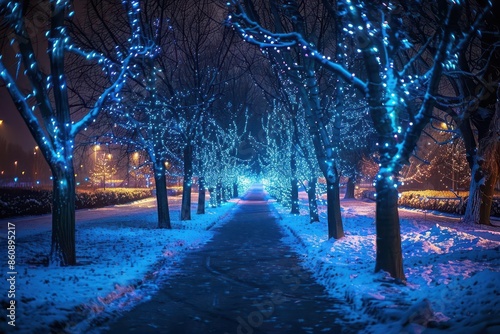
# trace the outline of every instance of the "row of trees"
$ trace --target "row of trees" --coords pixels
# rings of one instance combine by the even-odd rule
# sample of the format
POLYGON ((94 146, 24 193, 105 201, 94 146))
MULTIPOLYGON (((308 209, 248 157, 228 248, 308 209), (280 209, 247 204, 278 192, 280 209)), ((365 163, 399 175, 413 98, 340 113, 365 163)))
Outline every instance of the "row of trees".
POLYGON ((21 1, 1 1, 0 6, 4 50, 10 46, 17 54, 15 62, 0 57, 0 75, 50 167, 54 176, 53 235, 50 263, 66 265, 75 264, 74 168, 73 155, 77 144, 104 142, 125 147, 126 152, 145 151, 157 185, 158 227, 170 228, 165 165, 167 161, 182 167, 183 189, 181 219, 191 219, 191 178, 197 174, 200 188, 198 213, 204 213, 206 188, 214 193, 210 200, 220 201, 236 190, 237 180, 245 168, 240 158, 242 141, 253 141, 254 152, 261 153, 258 161, 268 175, 289 175, 275 185, 288 192, 293 213, 298 213, 298 180, 307 180, 311 221, 318 220, 315 196, 317 174, 321 173, 326 181, 329 238, 341 238, 344 234, 340 211, 340 176, 347 176, 350 190, 360 172, 360 161, 374 161, 378 168, 375 183, 377 194, 377 253, 376 270, 384 270, 404 282, 397 206, 399 178, 423 133, 437 121, 446 124, 446 131, 462 136, 473 178, 467 220, 486 223, 489 218, 488 206, 498 170, 498 115, 493 106, 499 77, 495 75, 496 35, 489 2, 478 0, 463 5, 446 1, 393 2, 350 0, 230 1, 226 27, 222 26, 225 10, 218 1, 124 1, 123 5, 114 2, 91 0, 75 13, 69 1, 45 1, 35 3, 21 1), (257 138, 248 112, 266 108, 261 96, 266 97, 270 111, 262 120, 261 136, 257 138), (32 30, 35 17, 40 26, 32 30), (239 36, 249 44, 239 43, 239 36))
POLYGON ((76 265, 75 246, 75 175, 74 160, 75 148, 83 144, 124 145, 126 151, 146 152, 155 178, 158 213, 158 228, 171 228, 166 186, 166 161, 183 167, 183 191, 181 220, 191 219, 191 189, 193 173, 197 173, 199 184, 199 198, 198 213, 205 213, 205 188, 212 190, 213 206, 237 192, 238 176, 243 170, 235 156, 239 141, 245 133, 245 126, 225 115, 244 113, 244 105, 256 93, 243 77, 244 69, 232 64, 240 52, 237 45, 230 42, 235 35, 221 24, 224 14, 214 1, 142 1, 129 0, 124 2, 88 0, 84 7, 73 7, 70 1, 46 1, 41 2, 19 1, 1 1, 0 7, 2 38, 2 52, 9 49, 15 52, 15 59, 0 57, 0 76, 51 169, 53 178, 52 244, 49 261, 54 265, 76 265), (230 88, 239 94, 226 94, 230 88))
MULTIPOLYGON (((377 252, 375 271, 384 270, 397 280, 404 281, 399 221, 397 205, 400 172, 409 161, 420 138, 433 119, 440 117, 434 110, 441 109, 445 116, 441 121, 455 126, 464 140, 472 176, 466 220, 489 224, 489 210, 499 168, 498 114, 495 110, 495 93, 498 88, 498 76, 495 72, 499 54, 495 42, 498 38, 498 27, 491 12, 491 3, 479 0, 465 3, 442 1, 395 2, 348 0, 341 1, 327 0, 310 1, 288 0, 283 2, 269 1, 233 0, 229 5, 228 23, 246 41, 257 46, 269 59, 279 80, 285 83, 281 89, 292 107, 279 107, 293 123, 297 118, 297 108, 301 109, 308 130, 309 144, 291 134, 285 135, 293 147, 301 146, 300 152, 314 152, 317 162, 309 170, 319 167, 327 183, 329 237, 339 238, 343 236, 339 202, 339 171, 344 164, 342 128, 348 127, 350 117, 362 121, 364 108, 369 117, 370 128, 374 129, 374 136, 356 131, 358 141, 370 142, 371 138, 376 138, 378 173, 374 182, 377 194, 376 209, 377 252), (359 100, 361 114, 354 115, 351 109, 359 100)), ((295 176, 296 157, 290 154, 290 167, 292 178, 291 202, 296 199, 295 176)))

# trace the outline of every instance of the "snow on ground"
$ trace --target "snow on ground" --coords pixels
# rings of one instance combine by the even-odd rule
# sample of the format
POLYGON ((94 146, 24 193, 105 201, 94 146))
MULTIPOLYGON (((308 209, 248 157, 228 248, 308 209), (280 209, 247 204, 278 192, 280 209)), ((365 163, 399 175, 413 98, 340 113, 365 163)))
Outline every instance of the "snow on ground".
POLYGON ((407 280, 407 286, 393 284, 385 273, 373 273, 376 253, 375 242, 374 203, 350 200, 341 202, 345 237, 339 240, 327 240, 326 207, 320 206, 321 222, 309 224, 303 193, 301 197, 303 206, 300 216, 289 214, 289 210, 275 203, 276 214, 286 234, 284 241, 291 245, 302 256, 304 265, 311 270, 319 282, 324 285, 332 296, 346 300, 354 309, 352 315, 353 320, 365 319, 370 325, 365 329, 366 333, 490 333, 500 333, 500 228, 463 225, 455 216, 445 221, 437 215, 400 211, 402 242, 405 273, 407 280))
MULTIPOLYGON (((17 218, 0 222, 3 231, 8 221, 16 223, 16 303, 16 330, 25 333, 46 333, 51 330, 58 332, 65 328, 72 332, 85 332, 98 321, 104 319, 117 310, 129 308, 153 294, 162 278, 169 275, 171 265, 181 260, 185 252, 198 248, 212 237, 213 233, 210 228, 225 221, 238 200, 232 200, 218 208, 207 208, 205 215, 197 215, 193 204, 192 221, 179 221, 180 199, 174 197, 169 200, 173 230, 157 229, 155 200, 143 200, 132 204, 115 206, 99 209, 78 211, 77 218, 76 245, 78 265, 73 267, 53 268, 44 266, 50 247, 50 216, 17 218)), ((4 310, 8 307, 7 293, 9 289, 5 278, 1 284, 2 294, 0 298, 4 310)), ((11 331, 12 327, 2 320, 0 327, 0 332, 11 331)), ((2 248, 7 249, 7 233, 2 233, 1 240, 2 248)), ((0 266, 2 273, 9 272, 6 259, 0 266)), ((6 317, 3 311, 0 317, 6 317)), ((194 204, 197 198, 193 196, 194 204)))

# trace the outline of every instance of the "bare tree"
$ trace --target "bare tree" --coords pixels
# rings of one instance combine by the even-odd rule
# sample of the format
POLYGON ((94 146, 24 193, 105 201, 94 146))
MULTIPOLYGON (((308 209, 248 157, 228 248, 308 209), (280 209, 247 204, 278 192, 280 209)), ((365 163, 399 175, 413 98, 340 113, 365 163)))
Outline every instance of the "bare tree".
POLYGON ((328 43, 326 37, 331 34, 332 25, 328 21, 329 15, 320 3, 310 7, 299 4, 295 1, 288 1, 281 6, 277 2, 270 1, 266 8, 266 2, 258 3, 270 14, 266 16, 259 16, 252 1, 244 1, 249 11, 243 15, 244 9, 242 5, 236 5, 236 12, 229 16, 231 21, 246 41, 261 46, 265 51, 274 66, 277 67, 276 72, 280 79, 292 81, 295 89, 290 92, 294 95, 295 103, 300 103, 306 114, 306 119, 317 162, 327 183, 328 237, 337 239, 344 236, 340 207, 340 193, 338 163, 338 152, 335 144, 339 142, 340 130, 340 116, 334 108, 327 113, 327 105, 333 103, 333 99, 322 99, 325 93, 321 91, 321 71, 314 60, 301 48, 294 47, 294 42, 276 43, 266 31, 259 36, 259 23, 272 25, 279 35, 291 35, 287 31, 295 31, 323 49, 328 43), (249 30, 245 30, 241 24, 244 21, 249 24, 249 30))
POLYGON ((7 32, 12 38, 14 48, 24 68, 25 77, 29 83, 27 88, 23 88, 22 81, 14 69, 8 69, 0 57, 0 77, 4 81, 13 100, 51 169, 53 178, 52 243, 49 262, 55 265, 76 265, 75 246, 75 182, 73 160, 74 141, 77 134, 92 124, 106 102, 120 90, 127 78, 132 75, 130 66, 134 58, 140 55, 146 55, 151 47, 143 45, 137 19, 138 1, 125 1, 125 14, 129 19, 130 25, 128 29, 129 41, 125 50, 113 61, 94 51, 81 49, 72 43, 68 33, 67 21, 74 14, 69 1, 47 1, 46 13, 47 24, 37 36, 45 34, 49 52, 35 52, 32 36, 28 32, 26 23, 31 3, 27 1, 1 1, 0 10, 2 22, 7 26, 7 32), (65 63, 70 53, 103 68, 108 83, 93 103, 77 115, 71 114, 65 63))
MULTIPOLYGON (((363 65, 361 75, 349 70, 334 56, 327 56, 297 25, 291 32, 271 31, 249 17, 250 7, 244 6, 238 1, 233 1, 229 21, 245 40, 266 49, 279 49, 294 48, 301 51, 302 56, 314 60, 346 82, 357 88, 365 95, 374 127, 377 133, 380 168, 376 179, 377 203, 376 207, 377 241, 377 253, 375 271, 384 270, 398 281, 405 281, 403 267, 398 210, 398 173, 408 160, 424 128, 431 118, 435 103, 436 95, 443 72, 444 64, 453 58, 455 53, 462 51, 470 36, 474 34, 485 13, 489 10, 488 4, 460 32, 457 24, 464 7, 454 2, 439 1, 434 20, 437 24, 435 28, 425 31, 424 44, 413 45, 408 33, 407 18, 414 14, 419 15, 423 8, 434 8, 432 3, 413 3, 404 10, 398 3, 370 2, 360 0, 330 1, 321 1, 333 18, 343 14, 345 36, 352 36, 353 46, 362 55, 363 65), (416 99, 410 102, 409 95, 416 99)), ((313 96, 317 91, 314 87, 313 75, 308 75, 305 81, 313 96)), ((298 7, 295 1, 287 1, 286 6, 298 7)), ((297 21, 297 14, 289 18, 291 22, 297 21)), ((345 43, 337 39, 338 44, 345 43)))

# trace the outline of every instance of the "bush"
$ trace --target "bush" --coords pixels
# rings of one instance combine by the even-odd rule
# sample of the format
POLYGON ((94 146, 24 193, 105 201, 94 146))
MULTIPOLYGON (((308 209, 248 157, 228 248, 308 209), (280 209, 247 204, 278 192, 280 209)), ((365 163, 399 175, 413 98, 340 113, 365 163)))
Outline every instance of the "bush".
MULTIPOLYGON (((52 191, 48 190, 37 190, 18 188, 2 188, 0 191, 0 218, 4 218, 16 216, 46 214, 51 212, 52 196, 52 191)), ((115 188, 114 189, 98 190, 93 192, 87 191, 78 191, 75 200, 76 209, 94 208, 127 203, 146 198, 151 196, 151 190, 147 189, 137 189, 115 188)))
MULTIPOLYGON (((448 191, 438 191, 427 190, 423 191, 406 191, 400 193, 400 197, 398 202, 400 206, 408 207, 418 209, 427 210, 431 210, 448 213, 463 215, 467 206, 468 192, 462 192, 460 198, 458 198, 452 193, 448 191)), ((491 211, 491 216, 500 217, 500 202, 499 198, 494 198, 491 211)), ((375 200, 375 191, 364 191, 361 198, 367 198, 375 200)))

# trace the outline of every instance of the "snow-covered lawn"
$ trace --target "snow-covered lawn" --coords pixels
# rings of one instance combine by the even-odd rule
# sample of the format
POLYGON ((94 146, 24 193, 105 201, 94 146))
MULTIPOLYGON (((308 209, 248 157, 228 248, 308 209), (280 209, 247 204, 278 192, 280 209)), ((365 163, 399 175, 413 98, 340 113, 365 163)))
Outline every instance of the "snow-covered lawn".
POLYGON ((346 236, 340 240, 327 240, 326 207, 320 205, 321 223, 308 223, 307 209, 303 209, 300 216, 290 215, 288 210, 274 202, 279 221, 287 235, 284 240, 302 256, 304 265, 312 271, 319 282, 324 285, 332 296, 346 300, 353 308, 352 317, 356 320, 368 321, 370 325, 365 329, 365 333, 429 333, 434 332, 467 333, 500 333, 500 227, 485 228, 478 226, 467 226, 459 223, 459 219, 450 218, 448 223, 436 223, 438 216, 406 213, 401 209, 401 230, 405 272, 407 279, 407 286, 392 284, 385 273, 373 274, 376 256, 375 241, 374 204, 360 201, 342 201, 343 220, 346 236))
MULTIPOLYGON (((224 222, 237 202, 233 200, 218 208, 207 208, 205 215, 197 215, 194 204, 191 221, 179 221, 180 199, 172 198, 170 202, 173 230, 156 229, 156 210, 154 200, 144 200, 131 204, 78 212, 76 239, 77 258, 80 265, 72 267, 55 268, 45 267, 44 262, 50 249, 50 217, 32 217, 33 223, 29 217, 10 220, 16 224, 16 274, 15 281, 16 329, 26 333, 48 333, 51 328, 57 332, 68 327, 70 332, 86 332, 89 324, 103 319, 115 310, 130 307, 154 293, 160 281, 169 275, 171 265, 180 260, 186 252, 199 247, 211 238, 213 233, 209 228, 224 222)), ((12 331, 5 317, 8 304, 7 292, 9 288, 6 280, 2 278, 1 291, 2 310, 0 332, 12 331)), ((7 233, 2 225, 1 245, 7 253, 7 233)), ((0 266, 3 275, 9 272, 6 258, 0 266)))

